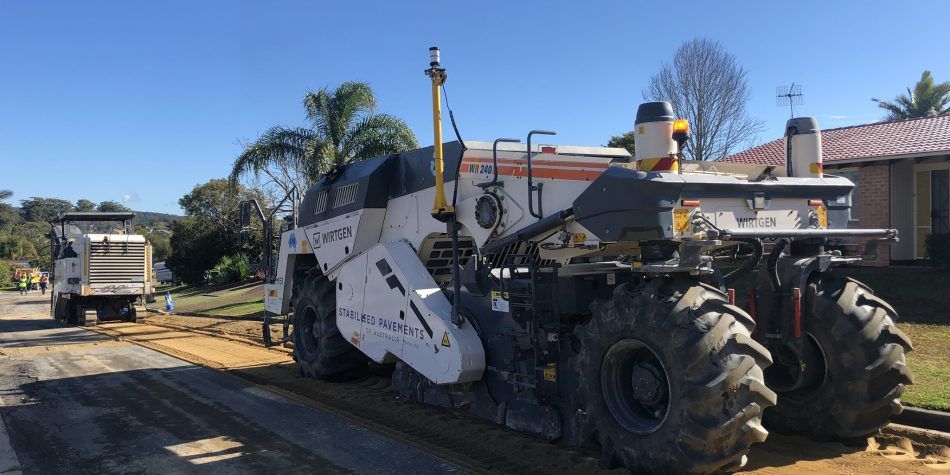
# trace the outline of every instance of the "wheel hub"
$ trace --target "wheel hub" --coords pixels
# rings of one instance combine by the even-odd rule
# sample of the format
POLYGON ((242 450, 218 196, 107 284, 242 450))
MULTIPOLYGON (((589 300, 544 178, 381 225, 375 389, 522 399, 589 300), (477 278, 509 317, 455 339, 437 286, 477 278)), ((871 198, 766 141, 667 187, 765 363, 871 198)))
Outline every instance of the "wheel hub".
POLYGON ((304 311, 302 316, 302 320, 299 327, 303 333, 301 341, 301 345, 300 351, 306 355, 306 359, 312 359, 317 353, 318 348, 319 328, 318 321, 315 309, 311 307, 307 307, 304 311))
POLYGON ((808 333, 805 337, 801 348, 797 350, 783 343, 768 346, 776 362, 764 371, 769 387, 778 392, 787 394, 795 392, 804 394, 819 389, 826 379, 827 365, 823 349, 812 334, 808 333))
POLYGON ((668 374, 657 353, 647 343, 634 339, 625 339, 614 344, 605 354, 601 367, 601 387, 605 403, 618 424, 626 430, 638 434, 649 434, 660 428, 666 419, 670 403, 670 390, 668 374))
POLYGON ((661 377, 656 374, 656 368, 650 364, 640 363, 635 366, 632 375, 634 390, 633 394, 635 398, 643 404, 656 404, 662 395, 661 386, 662 382, 661 377))

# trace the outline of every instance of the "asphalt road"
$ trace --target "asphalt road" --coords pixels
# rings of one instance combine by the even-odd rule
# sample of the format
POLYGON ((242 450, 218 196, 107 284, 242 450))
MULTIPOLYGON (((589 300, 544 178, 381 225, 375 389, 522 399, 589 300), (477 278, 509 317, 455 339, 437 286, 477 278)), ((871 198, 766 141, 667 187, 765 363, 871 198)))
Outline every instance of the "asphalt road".
POLYGON ((22 297, 9 291, 0 294, 0 473, 204 473, 443 473, 457 471, 453 466, 433 456, 330 415, 296 403, 212 369, 196 366, 164 354, 79 328, 61 326, 47 316, 49 301, 37 295, 22 297))

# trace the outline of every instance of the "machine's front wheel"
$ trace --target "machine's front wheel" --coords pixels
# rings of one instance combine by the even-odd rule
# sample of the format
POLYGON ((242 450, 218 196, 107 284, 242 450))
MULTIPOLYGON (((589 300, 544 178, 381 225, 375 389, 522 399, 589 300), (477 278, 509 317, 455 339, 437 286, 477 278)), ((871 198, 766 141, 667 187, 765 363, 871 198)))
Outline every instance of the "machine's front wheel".
POLYGON ((366 366, 366 357, 356 348, 343 338, 336 324, 336 295, 333 283, 321 275, 314 275, 299 280, 295 288, 293 341, 294 345, 294 358, 298 364, 303 375, 311 378, 324 379, 340 376, 366 366))
POLYGON ((605 466, 622 465, 637 472, 650 473, 703 473, 742 468, 751 445, 765 440, 767 433, 761 424, 762 410, 775 403, 775 394, 763 384, 763 368, 772 362, 766 349, 751 338, 752 320, 744 311, 729 304, 725 295, 715 288, 689 281, 657 279, 645 285, 622 284, 608 301, 594 303, 592 321, 576 330, 581 347, 578 355, 579 395, 587 414, 589 429, 601 445, 605 466))
MULTIPOLYGON (((812 280, 804 296, 803 306, 808 338, 805 350, 816 353, 809 360, 814 361, 820 370, 809 385, 779 393, 778 404, 765 412, 766 425, 782 432, 801 434, 820 440, 836 437, 847 439, 865 437, 887 424, 892 416, 902 412, 900 397, 906 385, 912 384, 912 376, 905 360, 905 352, 912 350, 910 339, 894 325, 894 310, 862 283, 832 274, 822 273, 812 280)), ((781 376, 782 372, 767 373, 769 386, 781 387, 771 379, 781 376)))

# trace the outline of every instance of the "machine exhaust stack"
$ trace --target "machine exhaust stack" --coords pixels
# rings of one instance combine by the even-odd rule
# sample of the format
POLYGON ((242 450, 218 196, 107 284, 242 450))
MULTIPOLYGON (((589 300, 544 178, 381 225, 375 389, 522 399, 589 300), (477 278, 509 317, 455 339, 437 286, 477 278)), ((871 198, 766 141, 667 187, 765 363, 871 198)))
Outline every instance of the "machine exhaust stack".
POLYGON ((811 117, 792 118, 787 122, 785 138, 786 146, 787 175, 791 177, 802 177, 821 178, 823 173, 821 135, 817 120, 811 117))
POLYGON ((678 171, 678 164, 677 157, 678 147, 676 142, 673 138, 674 126, 674 117, 672 107, 668 101, 643 103, 638 107, 635 128, 635 135, 636 145, 635 156, 638 170, 645 171, 678 171))

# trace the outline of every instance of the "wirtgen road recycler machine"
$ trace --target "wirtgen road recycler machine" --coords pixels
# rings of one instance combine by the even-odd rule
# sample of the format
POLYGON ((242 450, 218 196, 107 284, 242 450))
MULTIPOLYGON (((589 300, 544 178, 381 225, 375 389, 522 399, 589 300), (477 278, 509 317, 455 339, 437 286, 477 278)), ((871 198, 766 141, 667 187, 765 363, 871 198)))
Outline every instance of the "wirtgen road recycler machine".
POLYGON ((675 118, 668 102, 641 104, 636 115, 636 155, 617 148, 538 145, 537 136, 554 132, 531 130, 524 145, 518 140, 441 142, 441 88, 447 75, 434 48, 430 61, 435 135, 434 146, 353 163, 329 173, 307 191, 293 219, 284 222, 276 262, 265 286, 266 311, 291 321, 294 356, 304 376, 335 379, 365 369, 369 362, 393 365, 393 386, 408 399, 465 410, 515 429, 570 444, 600 444, 605 464, 649 472, 706 472, 741 468, 751 445, 766 439, 766 427, 822 438, 856 438, 875 432, 903 409, 898 398, 912 379, 904 361, 911 342, 894 324, 895 311, 862 283, 833 273, 834 265, 860 260, 827 248, 828 240, 894 241, 895 229, 847 229, 853 183, 822 172, 820 133, 814 118, 797 118, 787 122, 787 167, 692 162, 681 159, 689 124, 675 118), (750 270, 759 273, 744 310, 736 305, 731 283, 750 270))

